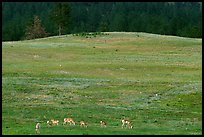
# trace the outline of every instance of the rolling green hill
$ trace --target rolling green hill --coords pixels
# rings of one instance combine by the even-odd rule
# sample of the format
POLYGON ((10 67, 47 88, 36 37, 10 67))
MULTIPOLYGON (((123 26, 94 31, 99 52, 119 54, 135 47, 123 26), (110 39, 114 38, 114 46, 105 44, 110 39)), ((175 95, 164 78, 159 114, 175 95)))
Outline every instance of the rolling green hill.
POLYGON ((87 38, 82 36, 66 35, 32 40, 2 43, 2 134, 35 134, 35 126, 38 121, 41 125, 40 134, 136 134, 202 134, 202 39, 186 38, 181 37, 158 35, 145 33, 109 32, 104 35, 91 36, 87 38), (121 128, 121 118, 127 118, 132 121, 133 129, 121 128), (76 121, 76 125, 62 125, 64 117, 71 117, 76 121), (49 127, 46 122, 51 119, 55 119, 60 121, 58 126, 53 126, 49 127), (89 123, 87 128, 78 126, 81 119, 89 123), (107 128, 100 127, 100 120, 107 122, 107 128))

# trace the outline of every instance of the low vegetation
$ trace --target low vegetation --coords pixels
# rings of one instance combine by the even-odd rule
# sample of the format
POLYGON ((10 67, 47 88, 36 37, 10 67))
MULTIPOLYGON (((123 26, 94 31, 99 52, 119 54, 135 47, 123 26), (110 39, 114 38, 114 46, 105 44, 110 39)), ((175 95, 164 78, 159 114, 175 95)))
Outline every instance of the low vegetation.
POLYGON ((85 37, 78 37, 71 35, 67 35, 31 40, 12 42, 2 42, 2 134, 6 135, 11 134, 36 134, 35 127, 37 123, 40 123, 39 134, 59 134, 63 135, 74 134, 86 135, 109 134, 184 134, 202 134, 202 39, 188 38, 141 33, 110 32, 109 35, 98 35, 89 39, 85 37), (121 119, 126 118, 130 120, 133 128, 122 127, 121 119), (63 118, 73 118, 76 123, 75 125, 63 124, 63 118), (52 119, 59 120, 59 125, 48 126, 46 122, 52 119), (80 121, 86 121, 87 127, 80 126, 80 121), (100 121, 106 122, 106 127, 101 126, 100 121))
POLYGON ((92 38, 97 36, 110 35, 107 33, 99 32, 95 32, 89 33, 91 32, 87 33, 89 32, 84 32, 80 33, 76 33, 72 35, 75 36, 79 36, 87 38, 92 38))

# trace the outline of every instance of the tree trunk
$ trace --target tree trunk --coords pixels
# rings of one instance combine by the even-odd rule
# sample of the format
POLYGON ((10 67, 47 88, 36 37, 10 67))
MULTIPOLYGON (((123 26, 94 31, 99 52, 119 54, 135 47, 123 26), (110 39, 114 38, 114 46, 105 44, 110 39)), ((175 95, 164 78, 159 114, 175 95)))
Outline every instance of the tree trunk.
POLYGON ((59 37, 61 34, 61 25, 59 25, 59 37))

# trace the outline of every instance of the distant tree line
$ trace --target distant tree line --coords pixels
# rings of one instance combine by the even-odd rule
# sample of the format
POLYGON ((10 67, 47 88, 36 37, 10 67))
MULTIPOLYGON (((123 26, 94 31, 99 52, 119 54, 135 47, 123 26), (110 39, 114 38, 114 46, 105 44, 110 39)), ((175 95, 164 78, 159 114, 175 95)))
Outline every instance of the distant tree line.
POLYGON ((47 35, 45 36, 51 36, 61 34, 65 34, 85 32, 93 32, 116 31, 139 32, 145 32, 159 34, 180 36, 198 38, 202 38, 202 6, 201 2, 69 2, 69 10, 70 14, 65 14, 59 18, 56 17, 53 11, 56 11, 56 3, 52 2, 2 2, 2 41, 17 40, 21 40, 26 38, 26 34, 28 34, 28 27, 33 25, 34 17, 39 17, 41 25, 44 27, 41 31, 47 35), (65 16, 69 15, 69 17, 65 16), (67 23, 63 21, 67 21, 67 23))

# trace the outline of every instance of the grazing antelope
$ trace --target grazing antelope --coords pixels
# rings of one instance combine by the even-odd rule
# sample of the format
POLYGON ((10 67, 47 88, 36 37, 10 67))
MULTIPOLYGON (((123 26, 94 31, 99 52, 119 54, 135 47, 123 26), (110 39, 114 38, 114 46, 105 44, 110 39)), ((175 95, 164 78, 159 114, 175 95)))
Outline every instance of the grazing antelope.
POLYGON ((75 123, 73 119, 71 118, 64 118, 64 123, 63 124, 69 123, 71 126, 71 124, 75 125, 75 123))
POLYGON ((49 126, 54 125, 58 125, 59 124, 59 120, 50 119, 52 120, 48 121, 47 122, 48 127, 49 126))
POLYGON ((123 119, 121 120, 122 124, 122 128, 125 126, 127 126, 132 129, 133 127, 130 121, 126 119, 123 119))
POLYGON ((55 120, 53 119, 51 121, 53 126, 54 125, 58 125, 59 124, 59 120, 55 120))
POLYGON ((101 121, 100 120, 101 127, 106 127, 107 124, 105 123, 107 122, 101 121))
POLYGON ((83 127, 81 126, 87 127, 87 123, 83 122, 85 121, 80 121, 80 126, 83 127))
POLYGON ((35 127, 36 134, 39 133, 40 133, 40 123, 37 123, 35 127))

